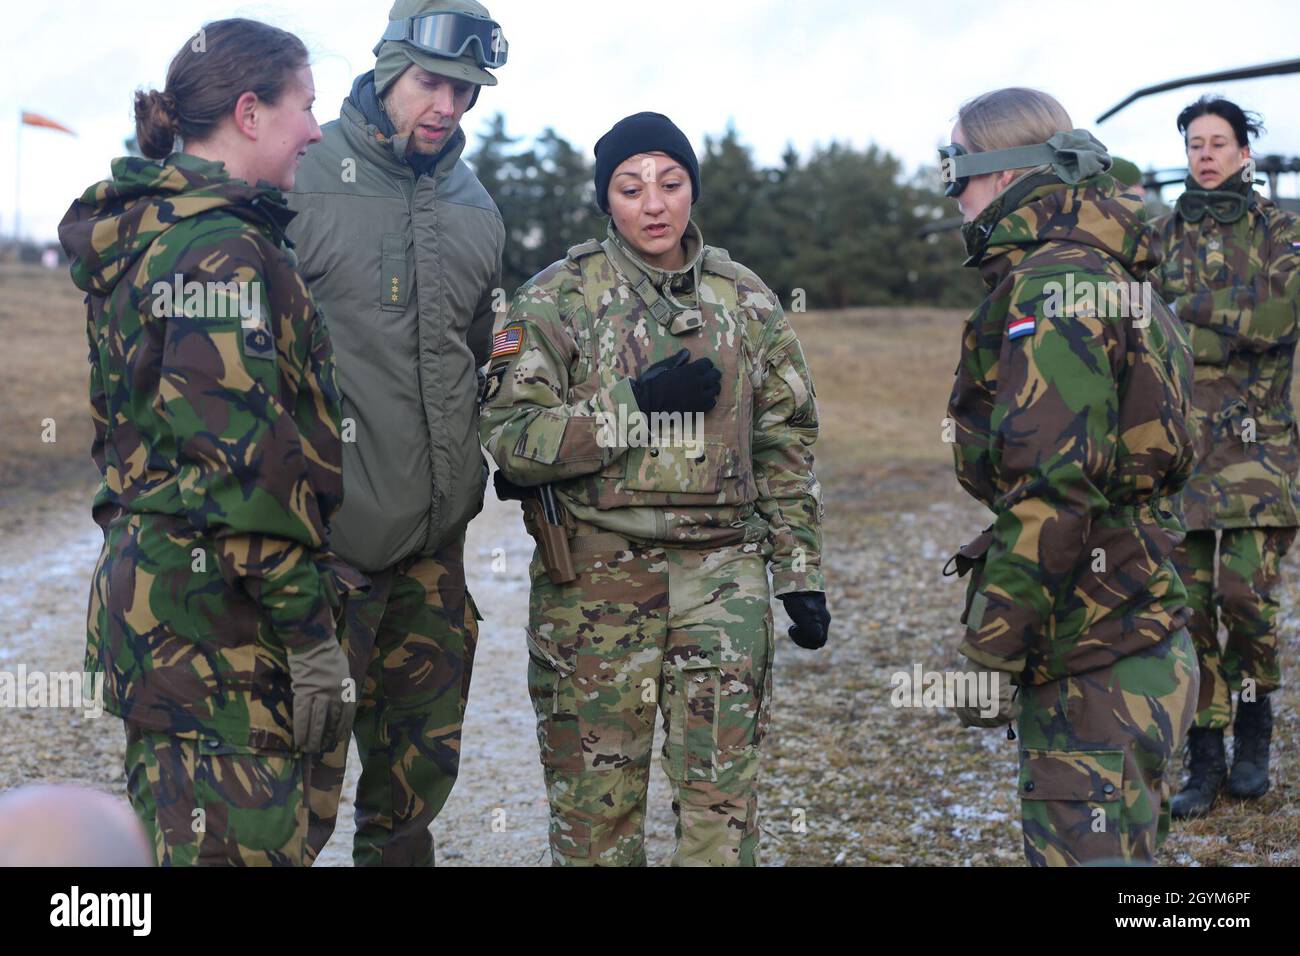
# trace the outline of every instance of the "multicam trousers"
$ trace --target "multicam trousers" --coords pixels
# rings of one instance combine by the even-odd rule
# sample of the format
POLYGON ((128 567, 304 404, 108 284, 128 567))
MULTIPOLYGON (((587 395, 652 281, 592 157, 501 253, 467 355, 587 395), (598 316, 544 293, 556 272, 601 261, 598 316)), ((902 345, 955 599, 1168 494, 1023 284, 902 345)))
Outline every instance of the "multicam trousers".
POLYGON ((551 814, 550 849, 555 865, 645 865, 644 824, 656 709, 663 716, 666 733, 663 755, 677 821, 674 865, 756 865, 759 840, 756 777, 771 693, 772 622, 766 564, 756 544, 711 550, 634 547, 613 535, 595 534, 572 538, 577 580, 561 587, 551 583, 538 558, 532 562, 528 648, 528 675, 551 814))
POLYGON ((1192 531, 1172 556, 1188 593, 1192 616, 1188 623, 1200 664, 1200 687, 1195 726, 1207 728, 1226 728, 1232 721, 1232 691, 1242 689, 1244 678, 1253 679, 1256 696, 1262 697, 1280 686, 1276 625, 1278 602, 1273 593, 1279 579, 1280 564, 1295 539, 1296 527, 1248 527, 1232 529, 1192 531), (1220 619, 1227 629, 1227 646, 1221 647, 1218 634, 1220 619))
POLYGON ((1163 642, 1102 669, 1020 689, 1021 713, 1018 724, 1020 755, 1019 789, 1025 854, 1030 865, 1075 865, 1087 863, 1149 863, 1168 830, 1170 785, 1177 772, 1176 759, 1193 719, 1198 680, 1194 649, 1186 629, 1180 629, 1163 642))
MULTIPOLYGON (((361 692, 353 730, 362 765, 355 801, 356 830, 352 855, 355 865, 433 865, 434 847, 429 827, 446 802, 458 774, 462 729, 478 632, 478 613, 465 585, 462 539, 429 558, 410 558, 387 570, 369 575, 372 583, 366 596, 347 596, 341 640, 361 692)), ((313 861, 333 832, 343 785, 348 743, 345 739, 334 751, 314 759, 311 773, 309 855, 313 861)))

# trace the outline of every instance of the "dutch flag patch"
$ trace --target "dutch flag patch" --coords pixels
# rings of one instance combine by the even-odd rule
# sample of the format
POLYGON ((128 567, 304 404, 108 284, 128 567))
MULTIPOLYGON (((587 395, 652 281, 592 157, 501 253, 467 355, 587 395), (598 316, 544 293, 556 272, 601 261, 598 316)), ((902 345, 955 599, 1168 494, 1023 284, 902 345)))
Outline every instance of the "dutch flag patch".
POLYGON ((1008 324, 1007 331, 1007 339, 1015 339, 1027 335, 1031 335, 1035 332, 1036 322, 1034 316, 1025 316, 1014 319, 1008 324))

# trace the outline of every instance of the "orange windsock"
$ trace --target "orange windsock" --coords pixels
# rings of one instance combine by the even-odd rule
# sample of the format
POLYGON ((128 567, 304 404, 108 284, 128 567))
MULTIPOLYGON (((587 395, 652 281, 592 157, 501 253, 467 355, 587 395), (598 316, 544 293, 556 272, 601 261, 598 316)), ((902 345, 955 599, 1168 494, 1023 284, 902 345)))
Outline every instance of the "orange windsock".
POLYGON ((71 135, 76 135, 73 130, 49 118, 39 114, 27 111, 21 112, 21 123, 25 125, 48 128, 67 133, 71 135))

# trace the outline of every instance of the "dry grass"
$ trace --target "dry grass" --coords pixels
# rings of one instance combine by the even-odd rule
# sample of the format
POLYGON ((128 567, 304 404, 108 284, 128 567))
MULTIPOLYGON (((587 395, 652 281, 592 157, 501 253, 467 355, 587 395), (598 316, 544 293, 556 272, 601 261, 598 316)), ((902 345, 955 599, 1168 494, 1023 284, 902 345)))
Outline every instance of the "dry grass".
POLYGON ((88 456, 93 433, 88 407, 88 370, 84 296, 72 284, 65 270, 0 265, 0 339, 3 343, 0 431, 4 438, 0 456, 0 501, 7 506, 35 492, 92 480, 95 472, 88 456), (43 442, 44 419, 53 419, 55 442, 43 442))
POLYGON ((953 484, 951 446, 942 441, 942 424, 960 351, 960 331, 964 314, 953 310, 873 308, 809 313, 791 316, 816 382, 821 429, 816 451, 818 473, 833 500, 853 508, 914 507, 949 493, 953 484))

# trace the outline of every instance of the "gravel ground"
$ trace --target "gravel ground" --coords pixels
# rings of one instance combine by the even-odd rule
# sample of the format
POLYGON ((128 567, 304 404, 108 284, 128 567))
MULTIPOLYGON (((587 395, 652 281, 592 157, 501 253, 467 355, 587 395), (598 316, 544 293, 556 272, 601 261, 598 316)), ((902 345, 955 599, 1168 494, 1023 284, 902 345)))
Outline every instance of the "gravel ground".
MULTIPOLYGON (((984 526, 984 513, 942 480, 926 480, 908 490, 911 511, 870 510, 855 486, 843 481, 828 488, 827 565, 834 619, 832 644, 821 653, 803 651, 782 637, 777 658, 775 712, 761 780, 765 862, 793 864, 1021 864, 1019 817, 1013 785, 1015 750, 1002 731, 963 730, 949 713, 892 708, 890 675, 919 663, 926 670, 943 670, 953 663, 962 584, 938 573, 952 549, 984 526)), ((517 506, 492 502, 470 531, 466 560, 471 589, 485 615, 466 720, 461 778, 434 828, 440 862, 449 865, 538 865, 546 855, 546 806, 525 679, 526 566, 532 543, 522 533, 517 506)), ((89 492, 77 489, 11 502, 0 522, 0 669, 80 670, 83 649, 86 594, 100 539, 88 513, 89 492)), ((1296 762, 1297 598, 1300 576, 1293 559, 1284 572, 1282 631, 1286 688, 1275 697, 1274 789, 1254 804, 1226 804, 1207 819, 1176 828, 1160 859, 1165 864, 1296 864, 1300 841, 1296 762)), ((0 709, 0 789, 36 782, 77 783, 122 795, 122 731, 116 718, 85 719, 77 710, 0 709)), ((652 777, 648 843, 651 862, 665 862, 671 852, 672 826, 667 783, 658 770, 652 777)), ((357 766, 354 751, 339 827, 320 861, 324 866, 350 864, 351 798, 357 766)))

